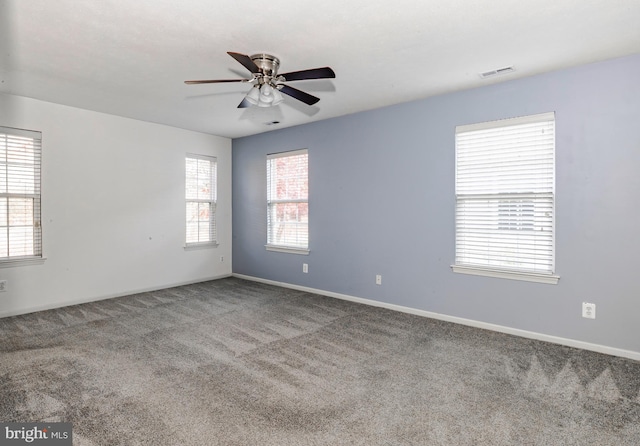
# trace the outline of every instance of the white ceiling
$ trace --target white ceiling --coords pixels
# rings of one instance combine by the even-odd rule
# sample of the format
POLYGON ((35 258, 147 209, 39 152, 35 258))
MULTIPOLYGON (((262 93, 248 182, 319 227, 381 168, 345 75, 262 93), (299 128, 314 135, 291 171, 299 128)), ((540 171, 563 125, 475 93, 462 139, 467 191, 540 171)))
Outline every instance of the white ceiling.
POLYGON ((640 52, 640 0, 365 0, 270 0, 265 2, 216 0, 0 0, 0 91, 38 99, 233 138, 347 114, 567 67, 640 52), (265 52, 281 58, 280 73, 330 65, 336 73, 336 79, 293 82, 289 84, 317 96, 322 100, 310 107, 287 96, 283 105, 270 108, 236 108, 250 87, 246 83, 185 85, 183 80, 250 77, 247 70, 225 53, 229 51, 250 54, 265 52), (478 73, 513 65, 515 73, 482 80, 478 73), (281 121, 276 125, 265 125, 272 121, 281 121))

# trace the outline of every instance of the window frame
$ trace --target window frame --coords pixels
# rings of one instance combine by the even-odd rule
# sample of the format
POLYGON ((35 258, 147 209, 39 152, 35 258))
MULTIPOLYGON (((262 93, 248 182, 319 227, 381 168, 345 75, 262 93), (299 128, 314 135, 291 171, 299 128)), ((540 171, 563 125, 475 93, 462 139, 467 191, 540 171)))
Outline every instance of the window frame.
MULTIPOLYGON (((46 259, 43 252, 42 207, 42 184, 41 180, 42 162, 42 132, 31 130, 0 126, 0 134, 4 140, 4 158, 0 160, 0 170, 4 169, 4 184, 7 192, 0 192, 0 199, 7 199, 7 205, 6 226, 1 226, 7 230, 7 256, 0 258, 0 268, 43 264, 46 259), (24 255, 10 255, 10 247, 9 232, 11 227, 9 202, 11 198, 32 200, 31 211, 32 225, 26 225, 33 230, 31 246, 32 254, 24 255), (33 193, 23 193, 9 192, 10 176, 9 148, 12 144, 16 144, 18 139, 29 139, 33 147, 33 175, 26 178, 33 182, 33 193)), ((17 169, 13 174, 14 180, 16 175, 23 179, 25 170, 17 169)), ((17 166, 21 164, 14 161, 17 166)), ((15 156, 19 156, 16 152, 15 156)))
POLYGON ((274 229, 271 223, 271 206, 278 204, 285 204, 289 203, 294 204, 307 203, 307 214, 309 211, 308 184, 309 180, 308 170, 309 164, 309 152, 307 148, 290 151, 267 154, 266 165, 267 187, 267 242, 265 245, 266 250, 271 251, 304 255, 308 255, 310 251, 309 246, 309 239, 308 235, 309 227, 309 222, 307 217, 307 241, 306 246, 283 245, 272 243, 272 234, 274 229), (301 155, 306 155, 307 176, 306 180, 307 184, 307 194, 306 198, 290 199, 272 199, 271 177, 270 170, 270 161, 281 158, 300 156, 301 155))
MULTIPOLYGON (((219 245, 218 240, 217 221, 216 217, 217 211, 217 157, 208 155, 190 153, 185 154, 185 214, 184 249, 188 250, 217 247, 219 245), (190 159, 193 160, 206 161, 211 164, 211 175, 210 179, 211 183, 211 197, 207 199, 188 197, 189 190, 188 190, 190 178, 187 168, 190 159), (194 203, 200 204, 203 203, 209 204, 209 230, 210 240, 193 242, 188 241, 189 233, 188 219, 189 217, 189 205, 194 203)), ((195 181, 198 180, 196 175, 195 181)))
MULTIPOLYGON (((457 126, 455 138, 456 145, 455 178, 456 195, 455 254, 454 264, 450 266, 454 272, 468 274, 551 284, 558 284, 559 277, 555 272, 555 168, 556 164, 555 155, 556 142, 555 127, 555 112, 544 113, 475 124, 457 126), (501 189, 497 192, 484 190, 473 194, 469 192, 470 187, 459 182, 460 157, 460 135, 477 131, 504 130, 517 126, 552 122, 553 135, 551 149, 546 146, 545 151, 552 151, 541 161, 518 161, 520 169, 523 165, 528 169, 535 165, 536 170, 541 166, 540 162, 551 163, 551 172, 538 173, 535 181, 544 185, 540 191, 531 186, 532 190, 519 190, 515 188, 501 189), (470 247, 460 236, 468 235, 470 219, 466 216, 460 217, 461 213, 468 214, 475 202, 477 206, 482 206, 482 217, 492 217, 496 228, 488 229, 478 229, 480 238, 495 235, 496 229, 501 243, 512 243, 512 237, 521 240, 515 233, 522 231, 524 250, 536 250, 539 244, 546 246, 546 271, 522 266, 537 257, 537 253, 516 257, 516 262, 520 264, 511 268, 503 264, 508 263, 508 256, 502 256, 487 245, 486 259, 474 263, 467 251, 470 247), (548 230, 534 230, 537 223, 545 225, 548 230), (545 215, 536 219, 534 215, 535 211, 545 215), (491 262, 503 263, 499 266, 488 266, 491 262), (467 189, 465 194, 460 193, 459 189, 467 189), (507 232, 514 232, 507 236, 507 232)), ((485 187, 491 190, 494 186, 482 181, 476 182, 480 190, 485 187)), ((513 168, 505 174, 516 177, 522 174, 513 168)), ((489 147, 489 152, 496 150, 497 143, 489 147)), ((482 169, 481 160, 472 166, 482 169)), ((500 135, 501 143, 505 144, 506 136, 500 135)), ((490 155, 486 155, 485 164, 490 155)), ((492 168, 498 170, 494 163, 492 168)))

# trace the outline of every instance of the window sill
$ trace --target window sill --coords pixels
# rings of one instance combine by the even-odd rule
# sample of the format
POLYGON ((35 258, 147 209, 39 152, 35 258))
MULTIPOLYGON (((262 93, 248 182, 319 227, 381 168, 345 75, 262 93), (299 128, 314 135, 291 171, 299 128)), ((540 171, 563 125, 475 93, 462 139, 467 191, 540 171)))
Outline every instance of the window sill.
POLYGON ((281 246, 269 245, 265 245, 266 250, 269 251, 288 253, 302 255, 309 255, 309 250, 307 249, 287 247, 281 246))
POLYGON ((451 265, 453 272, 467 274, 515 280, 549 284, 557 284, 560 277, 556 275, 550 274, 520 272, 516 272, 469 266, 455 265, 451 265))
POLYGON ((216 242, 208 242, 204 243, 198 243, 188 244, 184 246, 184 251, 196 250, 212 248, 216 248, 220 245, 216 242))
POLYGON ((0 260, 0 268, 7 268, 25 266, 40 265, 44 264, 46 258, 42 257, 35 258, 28 258, 12 259, 0 260))

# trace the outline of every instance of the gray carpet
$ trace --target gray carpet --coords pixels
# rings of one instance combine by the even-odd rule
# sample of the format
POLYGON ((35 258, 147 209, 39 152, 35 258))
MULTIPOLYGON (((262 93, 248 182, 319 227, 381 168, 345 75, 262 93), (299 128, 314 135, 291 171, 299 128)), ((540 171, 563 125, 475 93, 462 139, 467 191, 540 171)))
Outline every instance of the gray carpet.
POLYGON ((0 421, 64 421, 73 423, 75 445, 369 445, 640 445, 640 366, 638 362, 462 326, 266 285, 232 278, 135 295, 0 320, 0 421))

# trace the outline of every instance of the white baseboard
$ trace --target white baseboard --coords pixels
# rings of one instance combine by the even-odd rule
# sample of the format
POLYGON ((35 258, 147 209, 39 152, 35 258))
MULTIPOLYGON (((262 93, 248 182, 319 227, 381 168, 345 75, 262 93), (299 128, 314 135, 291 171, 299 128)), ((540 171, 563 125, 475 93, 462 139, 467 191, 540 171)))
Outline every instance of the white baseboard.
POLYGON ((640 361, 640 352, 632 351, 565 338, 493 324, 464 318, 431 312, 393 304, 317 289, 281 282, 234 273, 233 277, 287 288, 354 302, 430 318, 493 331, 562 345, 630 359, 640 361))
POLYGON ((0 318, 14 316, 59 308, 86 303, 94 302, 119 297, 171 288, 181 286, 204 282, 212 280, 220 279, 232 276, 232 273, 189 281, 167 284, 160 286, 131 290, 119 293, 97 296, 99 297, 75 299, 66 301, 50 303, 36 306, 12 310, 0 311, 0 318))

